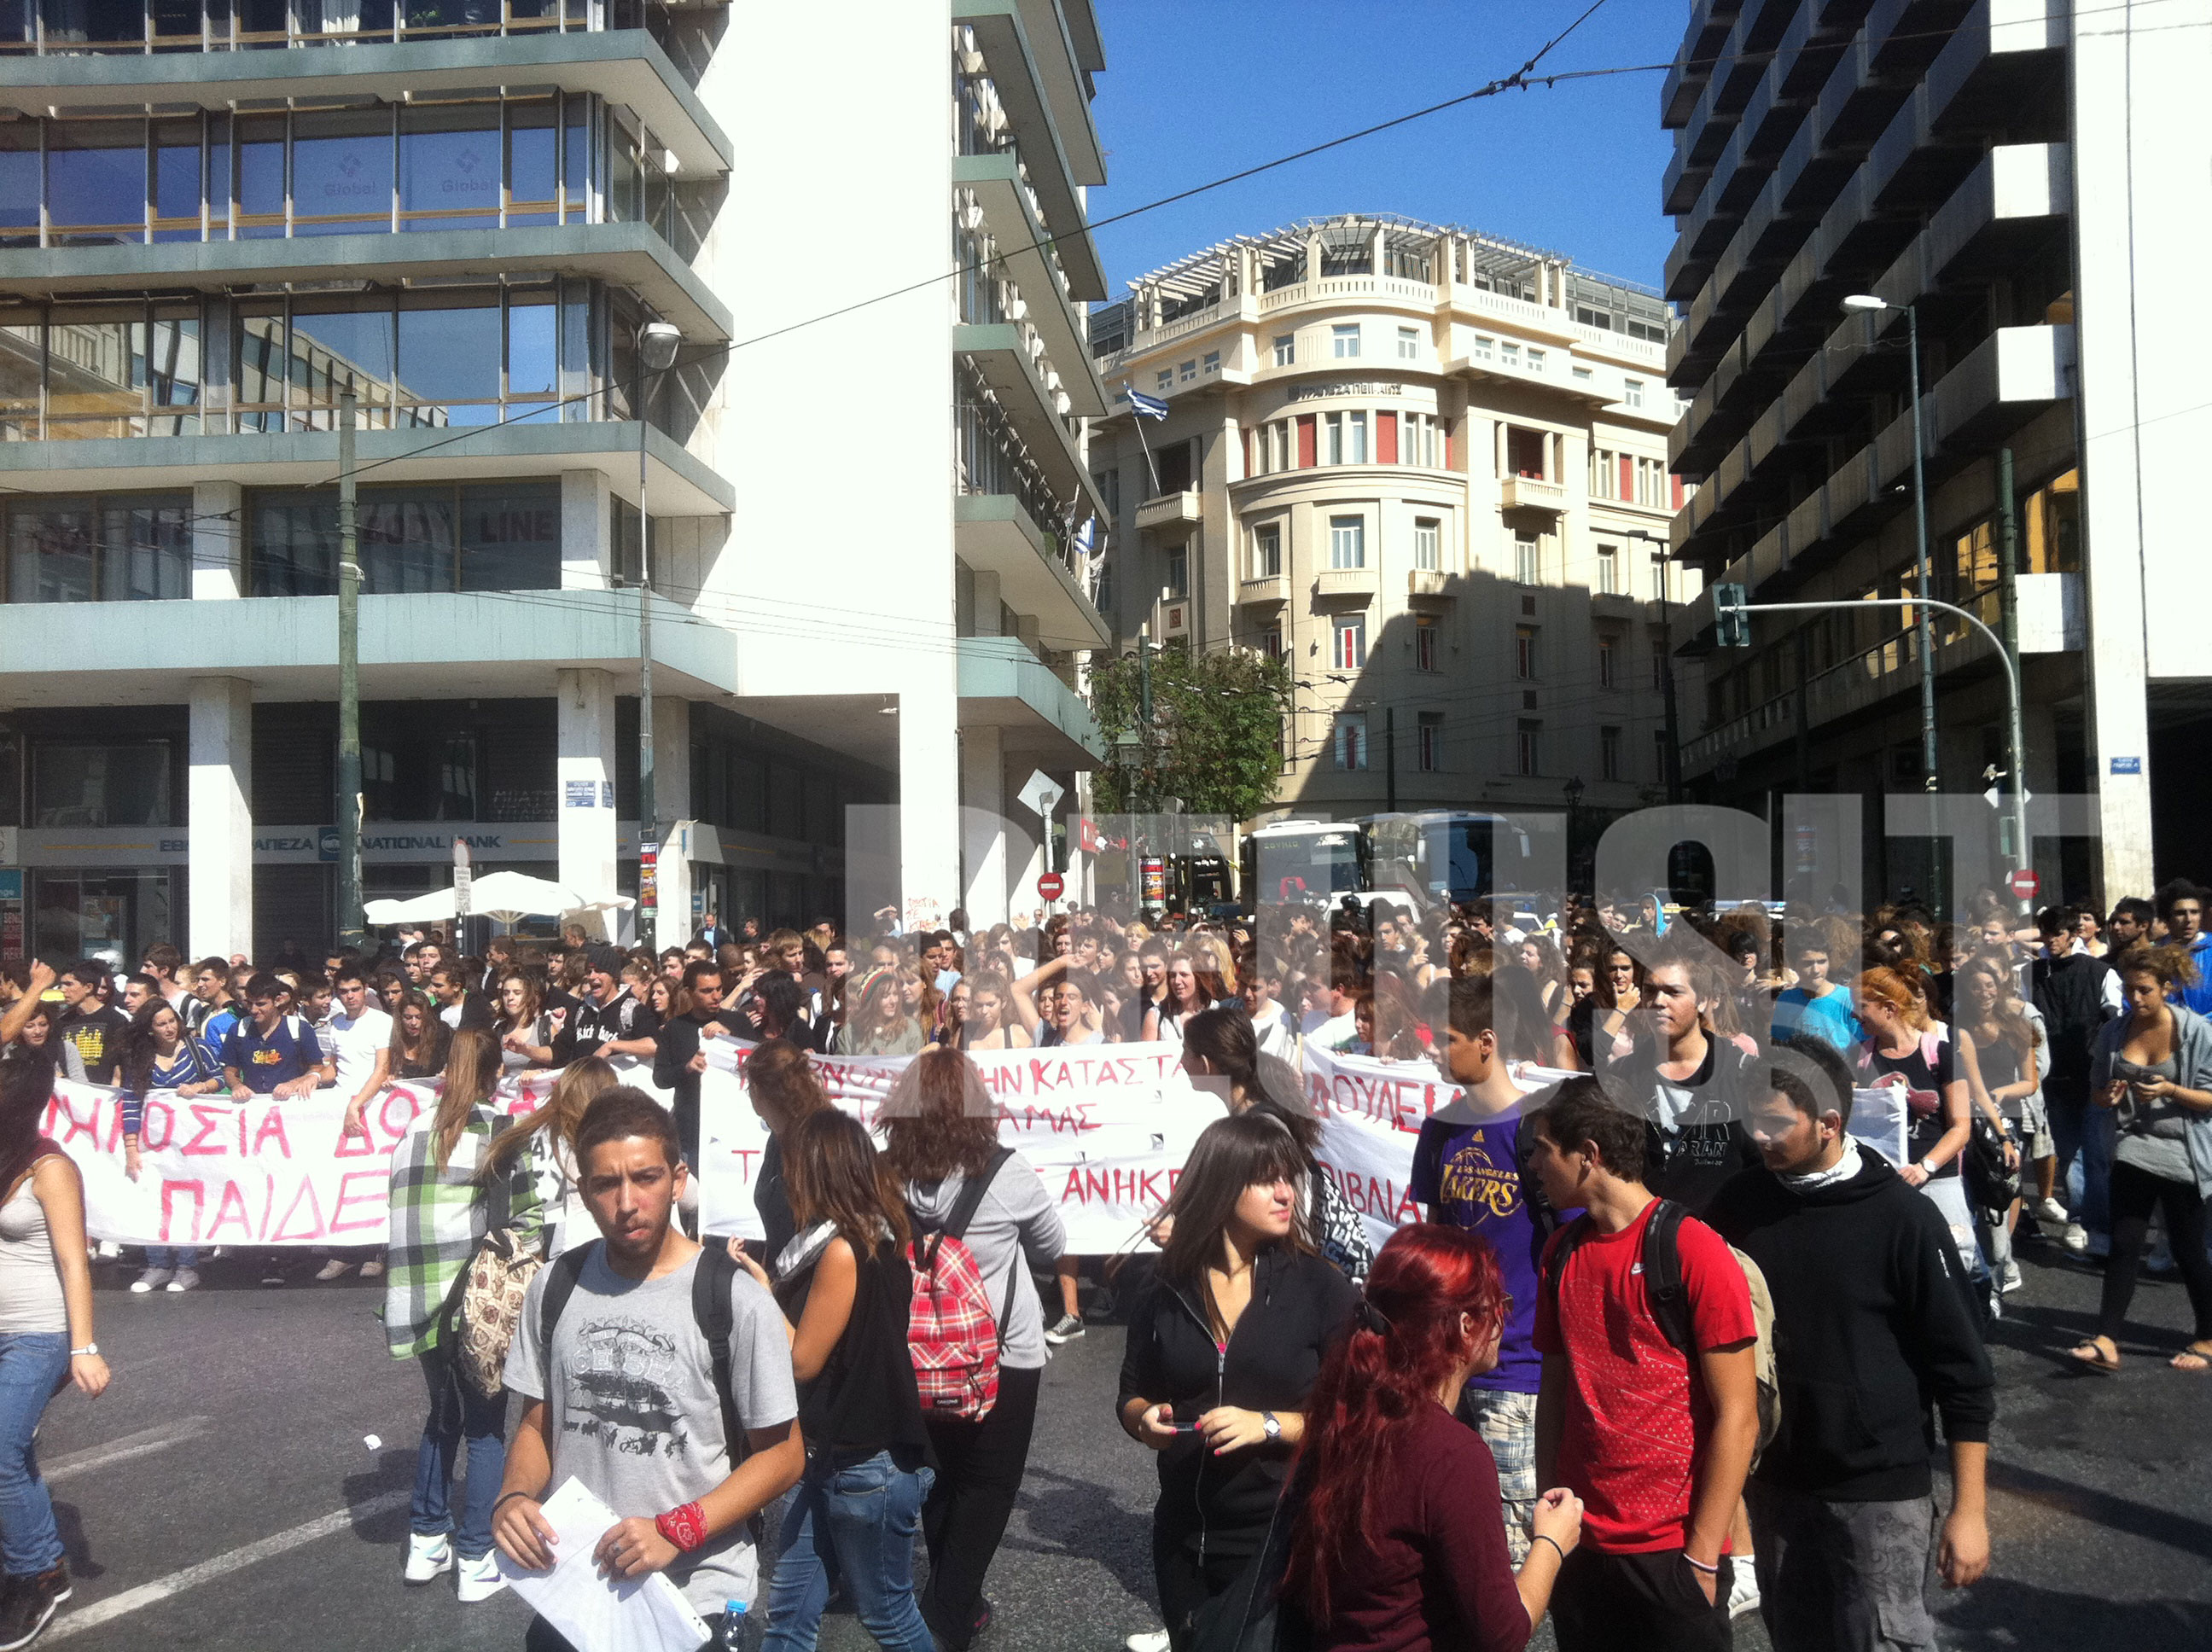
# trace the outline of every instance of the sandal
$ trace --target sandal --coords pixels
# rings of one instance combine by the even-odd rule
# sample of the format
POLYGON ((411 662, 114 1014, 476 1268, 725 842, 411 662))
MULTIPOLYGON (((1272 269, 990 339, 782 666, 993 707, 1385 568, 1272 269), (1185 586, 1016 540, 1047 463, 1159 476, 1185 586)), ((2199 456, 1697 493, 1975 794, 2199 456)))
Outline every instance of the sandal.
POLYGON ((2189 1345, 2169 1361, 2170 1368, 2193 1375, 2212 1370, 2212 1341, 2200 1339, 2189 1345))
POLYGON ((2108 1355, 2106 1351, 2106 1339, 2099 1338, 2086 1339, 2069 1351, 2069 1357, 2081 1366, 2105 1374, 2112 1374, 2119 1370, 2120 1363, 2116 1351, 2108 1355))

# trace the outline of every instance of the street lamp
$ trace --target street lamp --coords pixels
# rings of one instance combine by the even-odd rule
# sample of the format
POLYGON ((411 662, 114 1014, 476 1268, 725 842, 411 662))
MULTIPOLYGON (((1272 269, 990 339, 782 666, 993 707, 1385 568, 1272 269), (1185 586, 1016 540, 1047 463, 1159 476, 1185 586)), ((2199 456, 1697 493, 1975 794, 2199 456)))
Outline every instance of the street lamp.
POLYGON ((1845 297, 1841 304, 1845 313, 1870 313, 1902 309, 1908 321, 1909 380, 1913 439, 1913 484, 1917 553, 1917 584, 1920 604, 1917 611, 1917 647, 1921 674, 1922 739, 1925 790, 1933 794, 1938 788, 1935 686, 1932 663, 1932 615, 1927 604, 1931 594, 1924 471, 1925 451, 1921 402, 1917 307, 1914 304, 1893 305, 1876 295, 1862 294, 1845 297))
POLYGON ((635 413, 640 427, 639 513, 640 529, 640 920, 641 938, 648 945, 659 945, 657 878, 659 837, 655 791, 650 610, 652 584, 647 500, 647 374, 661 373, 672 364, 684 336, 674 324, 658 319, 641 323, 635 337, 638 368, 635 413))

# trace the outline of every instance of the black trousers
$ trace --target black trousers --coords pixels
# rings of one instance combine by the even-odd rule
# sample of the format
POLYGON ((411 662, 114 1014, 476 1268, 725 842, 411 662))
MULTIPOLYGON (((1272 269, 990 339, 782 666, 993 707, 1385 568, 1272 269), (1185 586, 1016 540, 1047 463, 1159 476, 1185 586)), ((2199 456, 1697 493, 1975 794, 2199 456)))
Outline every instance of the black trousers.
POLYGON ((2163 1208, 2170 1249, 2182 1275, 2194 1319, 2196 1340, 2212 1339, 2212 1259, 2207 1253, 2207 1206, 2194 1186, 2166 1178, 2124 1161, 2115 1161, 2110 1173, 2111 1242, 2101 1291, 2099 1333, 2109 1338, 2118 1335, 2134 1293, 2149 1218, 2154 1207, 2163 1208))
POLYGON ((1193 1616, 1211 1600, 1230 1590, 1252 1564, 1252 1552, 1242 1545, 1236 1554, 1224 1554, 1211 1548, 1201 1561, 1183 1526, 1164 1527, 1156 1515, 1153 1537, 1153 1562, 1164 1623, 1170 1633, 1172 1652, 1186 1652, 1191 1644, 1193 1616))
POLYGON ((973 1639, 988 1570, 1004 1534, 1023 1479, 1031 1442, 1042 1370, 1001 1368, 995 1406, 981 1422, 931 1419, 927 1425, 939 1467, 921 1518, 932 1572, 920 1600, 924 1619, 938 1639, 953 1652, 961 1652, 973 1639))
POLYGON ((1733 1645, 1728 1600, 1732 1582, 1731 1560, 1721 1558, 1714 1601, 1706 1601, 1696 1572, 1680 1550, 1633 1553, 1601 1553, 1583 1546, 1569 1556, 1559 1570, 1551 1600, 1559 1652, 1727 1652, 1733 1645))

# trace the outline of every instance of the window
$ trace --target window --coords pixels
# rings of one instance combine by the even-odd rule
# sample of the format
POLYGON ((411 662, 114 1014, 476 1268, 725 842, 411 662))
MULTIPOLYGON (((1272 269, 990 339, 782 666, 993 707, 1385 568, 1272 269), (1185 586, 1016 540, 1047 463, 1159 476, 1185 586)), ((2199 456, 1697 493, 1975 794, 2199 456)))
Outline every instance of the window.
POLYGON ((1650 554, 1650 595, 1652 599, 1663 601, 1668 599, 1667 562, 1664 553, 1656 550, 1650 554))
POLYGON ((1640 409, 1645 405, 1645 386, 1644 381, 1633 379, 1626 379, 1624 382, 1624 403, 1629 408, 1640 409))
POLYGON ((1443 714, 1425 712, 1418 714, 1417 744, 1417 765, 1422 772, 1436 772, 1443 769, 1443 714))
POLYGON ((1335 767, 1344 770, 1364 770, 1368 767, 1366 718, 1364 714, 1340 714, 1334 718, 1334 739, 1335 767))
POLYGON ((1202 359, 1202 371, 1208 374, 1218 374, 1221 364, 1219 351, 1212 351, 1206 353, 1202 359))
POLYGON ((1437 669, 1436 644, 1437 628, 1435 616, 1422 614, 1414 616, 1414 667, 1418 671, 1432 672, 1437 669))
MULTIPOLYGON (((365 592, 371 593, 558 588, 561 582, 562 543, 559 484, 555 481, 505 480, 453 484, 416 483, 360 489, 357 533, 365 592)), ((288 488, 257 490, 247 497, 250 595, 326 595, 337 591, 337 502, 336 488, 300 490, 288 488)))
POLYGON ((1291 467, 1291 455, 1289 421, 1274 421, 1266 427, 1267 469, 1271 472, 1281 471, 1291 467))
POLYGON ((1621 497, 1618 479, 1619 468, 1618 457, 1613 451, 1593 446, 1590 450, 1589 493, 1593 499, 1614 500, 1621 497))
POLYGON ((1354 569, 1365 568, 1364 544, 1364 519, 1360 516, 1332 516, 1330 519, 1330 568, 1334 569, 1354 569))
POLYGON ((1279 624, 1273 624, 1262 629, 1258 635, 1258 645, 1261 653, 1272 659, 1280 659, 1284 652, 1282 627, 1279 624))
POLYGON ((1600 594, 1616 594, 1620 592, 1619 550, 1617 546, 1600 544, 1596 551, 1597 574, 1597 587, 1600 594))
POLYGON ((1419 333, 1417 329, 1410 327, 1399 327, 1396 335, 1396 354, 1400 360, 1415 360, 1418 354, 1419 333))
POLYGON ((1121 511, 1118 467, 1110 467, 1093 474, 1093 480, 1105 504, 1109 521, 1118 519, 1121 511))
POLYGON ((1665 685, 1668 635, 1664 628, 1654 627, 1650 629, 1650 645, 1651 661, 1651 689, 1656 691, 1662 690, 1665 685))
POLYGON ((1537 675, 1538 633, 1536 627, 1521 626, 1515 629, 1516 677, 1522 680, 1533 680, 1537 675))
POLYGON ((1621 777, 1621 728, 1615 726, 1604 726, 1600 729, 1600 766, 1601 778, 1605 780, 1619 780, 1621 777))
POLYGON ((1501 344, 1501 360, 1503 365, 1518 368, 1521 361, 1521 347, 1517 342, 1506 341, 1501 344))
POLYGON ((1516 726, 1517 772, 1525 777, 1540 774, 1540 722, 1534 720, 1519 720, 1516 726))
POLYGON ((1346 416, 1347 429, 1347 446, 1346 462, 1357 465, 1368 463, 1368 414, 1363 410, 1352 412, 1346 416))
POLYGON ((1471 352, 1472 358, 1478 361, 1488 361, 1492 359, 1495 342, 1492 337, 1479 334, 1473 337, 1471 352))
POLYGON ((1654 508, 1668 508, 1670 505, 1670 483, 1663 459, 1638 457, 1634 461, 1634 503, 1654 508))
POLYGON ((1598 686, 1601 689, 1611 689, 1618 686, 1617 674, 1618 640, 1613 636, 1601 634, 1596 640, 1598 686))
POLYGON ((1335 325, 1332 328, 1332 355, 1339 359, 1358 358, 1361 354, 1361 331, 1358 324, 1335 325))
POLYGON ((1438 519, 1416 519, 1413 525, 1413 566, 1417 570, 1435 572, 1441 570, 1441 524, 1438 519))
POLYGON ((1172 389, 1173 380, 1172 369, 1163 369, 1158 371, 1156 376, 1156 386, 1158 392, 1164 393, 1172 389))
POLYGON ((1540 579, 1539 542, 1536 535, 1526 532, 1516 532, 1514 544, 1514 580, 1521 585, 1536 585, 1540 579))
POLYGON ((1179 364, 1177 368, 1178 382, 1188 383, 1195 380, 1198 375, 1196 360, 1186 360, 1179 364))
POLYGON ((1365 618, 1364 614, 1335 616, 1332 623, 1332 668, 1340 671, 1360 669, 1365 665, 1365 618))
POLYGON ((1170 600, 1186 598, 1188 593, 1188 555, 1187 548, 1178 547, 1165 552, 1163 561, 1164 596, 1170 600))
POLYGON ((1547 354, 1544 349, 1531 346, 1527 352, 1528 366, 1530 371, 1541 373, 1546 370, 1547 354))
POLYGON ((1654 779, 1663 782, 1667 779, 1668 750, 1665 730, 1662 728, 1654 731, 1654 779))
POLYGON ((1506 434, 1505 475, 1540 480, 1547 478, 1547 451, 1550 444, 1546 432, 1517 427, 1508 427, 1506 434))
POLYGON ((1255 527, 1252 544, 1251 577, 1255 579, 1276 579, 1281 576, 1281 525, 1276 522, 1255 527))
POLYGON ((1294 365, 1296 358, 1295 334, 1277 336, 1273 340, 1273 364, 1279 367, 1294 365))
POLYGON ((1589 383, 1594 380, 1594 374, 1590 368, 1577 366, 1571 368, 1573 380, 1578 383, 1589 383))
POLYGON ((46 495, 18 499, 5 508, 6 598, 15 603, 184 598, 191 596, 192 501, 188 493, 88 496, 46 495))

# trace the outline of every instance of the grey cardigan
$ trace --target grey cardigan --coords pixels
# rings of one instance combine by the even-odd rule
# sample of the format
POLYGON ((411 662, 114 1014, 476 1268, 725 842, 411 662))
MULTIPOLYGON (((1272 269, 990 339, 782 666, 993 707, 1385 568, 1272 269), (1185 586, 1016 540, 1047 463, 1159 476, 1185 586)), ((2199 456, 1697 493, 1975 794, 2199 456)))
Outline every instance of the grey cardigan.
MULTIPOLYGON (((1000 1363, 1008 1369, 1041 1369, 1048 1359, 1039 1297, 1027 1271, 1051 1269, 1066 1249, 1066 1232, 1056 1205, 1036 1169, 1018 1151, 1003 1164, 981 1200, 964 1237, 981 1272, 994 1314, 1006 1325, 1000 1363), (1007 1309, 1007 1292, 1013 1291, 1011 1314, 1007 1309)), ((941 1224, 957 1202, 965 1175, 957 1172, 939 1181, 905 1183, 907 1202, 927 1229, 941 1224)))
MULTIPOLYGON (((2199 1090, 2212 1090, 2212 1022, 2179 1003, 2168 1005, 2175 1019, 2177 1082, 2183 1088, 2199 1090)), ((2185 1140, 2199 1195, 2212 1200, 2212 1111, 2191 1111, 2185 1140)), ((2125 1042, 2130 1017, 2124 1014, 2106 1023, 2099 1033, 2094 1051, 2091 1079, 2093 1097, 2112 1081, 2112 1064, 2125 1042)))

